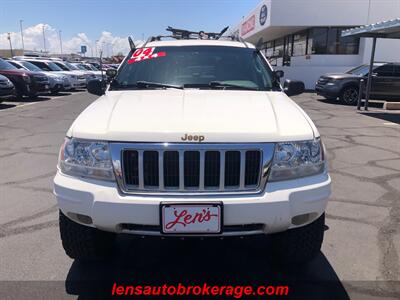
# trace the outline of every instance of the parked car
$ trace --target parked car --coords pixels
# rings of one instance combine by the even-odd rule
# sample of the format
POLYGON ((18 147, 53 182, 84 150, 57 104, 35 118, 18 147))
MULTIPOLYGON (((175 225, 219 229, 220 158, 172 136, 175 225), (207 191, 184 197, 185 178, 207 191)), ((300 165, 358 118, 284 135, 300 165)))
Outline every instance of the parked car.
POLYGON ((10 63, 19 69, 41 73, 45 75, 49 78, 50 88, 50 92, 53 94, 57 94, 61 91, 71 90, 71 84, 67 76, 65 75, 55 73, 57 72, 44 71, 40 69, 40 68, 29 62, 28 61, 8 60, 9 64, 10 63))
POLYGON ((75 72, 75 74, 81 78, 85 78, 85 88, 86 86, 88 81, 92 79, 96 79, 96 76, 92 73, 88 71, 84 70, 80 70, 79 68, 68 62, 62 61, 54 61, 55 64, 65 71, 68 71, 75 72))
POLYGON ((74 72, 75 71, 66 71, 60 68, 55 62, 50 60, 37 59, 27 58, 22 59, 31 63, 35 65, 44 71, 55 72, 68 76, 72 89, 72 90, 76 89, 85 88, 86 86, 86 79, 82 74, 74 72))
MULTIPOLYGON (((86 72, 84 73, 89 73, 94 75, 96 77, 91 76, 90 78, 89 76, 87 81, 93 79, 102 79, 102 72, 98 70, 94 70, 81 63, 71 63, 72 65, 76 67, 80 70, 86 72)), ((90 66, 94 68, 94 67, 90 65, 90 66)))
POLYGON ((0 75, 0 104, 4 99, 4 98, 15 95, 15 88, 12 82, 6 77, 2 75, 0 75))
POLYGON ((48 77, 41 73, 28 71, 19 69, 14 66, 5 60, 0 59, 0 74, 5 76, 14 84, 16 91, 16 96, 19 98, 26 96, 33 98, 41 94, 45 94, 49 92, 50 85, 48 77))
POLYGON ((100 259, 110 253, 116 234, 123 233, 164 237, 220 237, 254 235, 269 235, 268 256, 284 263, 308 261, 320 252, 325 228, 324 213, 330 193, 330 178, 326 168, 327 162, 319 132, 309 117, 289 96, 304 92, 304 82, 286 80, 282 89, 279 80, 284 72, 273 70, 258 50, 248 42, 217 40, 154 41, 131 52, 118 70, 108 70, 108 75, 114 78, 107 90, 100 80, 89 81, 88 91, 100 97, 78 116, 68 131, 60 150, 58 170, 54 180, 54 190, 60 209, 59 220, 62 244, 66 252, 71 258, 83 260, 100 259))
MULTIPOLYGON (((353 105, 357 103, 359 92, 360 79, 365 79, 365 88, 369 69, 369 65, 361 65, 344 73, 331 73, 321 76, 317 82, 315 88, 318 95, 321 95, 328 99, 336 99, 339 98, 344 103, 353 105)), ((371 98, 382 99, 400 99, 400 63, 375 63, 373 69, 371 91, 371 98)), ((363 91, 365 94, 365 89, 363 91)))

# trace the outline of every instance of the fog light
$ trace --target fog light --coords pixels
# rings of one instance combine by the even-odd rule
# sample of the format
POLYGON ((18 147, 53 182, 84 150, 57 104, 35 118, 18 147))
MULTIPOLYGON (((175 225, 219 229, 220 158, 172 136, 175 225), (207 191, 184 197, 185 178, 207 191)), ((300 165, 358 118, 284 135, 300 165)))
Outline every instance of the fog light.
POLYGON ((316 213, 306 213, 308 214, 303 214, 295 216, 291 219, 291 223, 294 225, 302 225, 309 222, 311 220, 316 216, 316 213))
POLYGON ((89 225, 93 223, 92 218, 89 216, 81 214, 75 213, 68 213, 68 216, 72 219, 78 222, 89 225))

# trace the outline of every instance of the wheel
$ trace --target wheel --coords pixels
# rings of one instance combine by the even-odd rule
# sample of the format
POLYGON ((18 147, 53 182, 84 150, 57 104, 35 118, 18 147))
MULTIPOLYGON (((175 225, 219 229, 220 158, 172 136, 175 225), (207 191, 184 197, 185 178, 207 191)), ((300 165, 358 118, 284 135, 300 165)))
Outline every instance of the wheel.
POLYGON ((23 99, 23 95, 22 91, 21 91, 18 89, 16 89, 15 96, 18 101, 22 101, 23 99))
POLYGON ((111 252, 113 243, 115 238, 115 234, 98 230, 98 229, 81 225, 71 220, 60 211, 59 214, 59 224, 62 243, 64 250, 69 257, 79 260, 100 260, 106 258, 111 252))
POLYGON ((340 96, 340 100, 344 103, 349 105, 353 105, 357 104, 359 92, 359 88, 355 86, 348 86, 350 87, 345 87, 342 91, 340 96))
POLYGON ((273 234, 271 237, 271 247, 272 247, 274 263, 278 262, 279 264, 304 263, 309 261, 315 257, 319 252, 323 241, 325 220, 325 214, 322 214, 319 218, 310 224, 299 228, 291 229, 281 233, 273 234), (279 261, 274 261, 276 257, 279 261))

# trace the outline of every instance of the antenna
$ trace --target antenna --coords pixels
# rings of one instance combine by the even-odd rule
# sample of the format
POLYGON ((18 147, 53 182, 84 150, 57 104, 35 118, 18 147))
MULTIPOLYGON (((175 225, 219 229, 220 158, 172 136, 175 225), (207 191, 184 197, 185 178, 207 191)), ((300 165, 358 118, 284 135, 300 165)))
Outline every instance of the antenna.
POLYGON ((131 51, 133 51, 137 48, 136 47, 131 37, 129 35, 128 39, 131 51))
POLYGON ((218 40, 229 28, 229 26, 226 27, 222 29, 222 30, 216 38, 218 40))

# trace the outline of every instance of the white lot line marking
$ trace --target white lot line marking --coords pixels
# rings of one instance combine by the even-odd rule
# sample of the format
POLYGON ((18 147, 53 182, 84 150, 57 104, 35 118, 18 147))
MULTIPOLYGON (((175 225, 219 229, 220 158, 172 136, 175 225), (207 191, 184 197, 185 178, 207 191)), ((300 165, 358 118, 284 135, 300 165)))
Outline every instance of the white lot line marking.
POLYGON ((400 124, 389 122, 385 122, 382 124, 386 125, 393 126, 399 126, 400 124))
MULTIPOLYGON (((40 103, 45 103, 42 101, 35 101, 37 102, 32 102, 24 104, 18 105, 17 105, 14 107, 7 109, 0 110, 0 112, 4 111, 8 111, 23 107, 24 107, 35 104, 40 103)), ((46 101, 55 100, 56 100, 71 96, 72 95, 78 95, 86 92, 78 92, 69 95, 61 96, 55 96, 51 97, 51 99, 46 101)))

